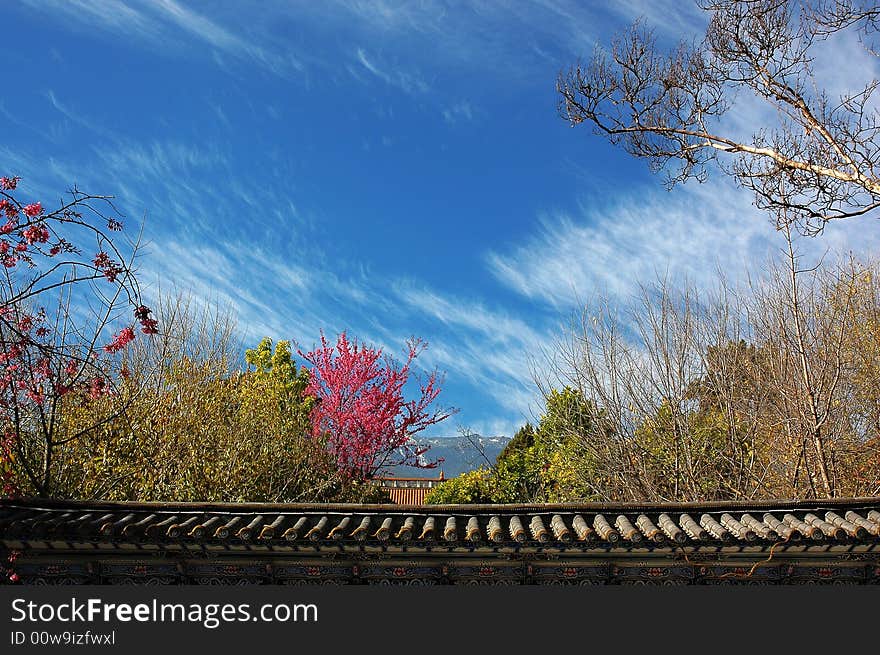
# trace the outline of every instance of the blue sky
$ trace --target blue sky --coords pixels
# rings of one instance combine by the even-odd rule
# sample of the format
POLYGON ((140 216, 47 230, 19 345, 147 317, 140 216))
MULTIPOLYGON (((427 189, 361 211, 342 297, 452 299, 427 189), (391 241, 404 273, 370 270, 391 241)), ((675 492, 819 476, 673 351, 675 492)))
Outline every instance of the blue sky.
MULTIPOLYGON (((144 282, 170 290, 173 286, 235 308, 243 340, 253 345, 264 335, 312 346, 322 328, 330 336, 343 330, 397 354, 408 336, 422 336, 431 345, 420 361, 447 372, 443 402, 462 411, 433 434, 452 434, 459 425, 487 434, 508 434, 541 410, 531 373, 580 302, 600 294, 625 300, 640 281, 663 273, 707 283, 719 267, 739 279, 781 246, 770 221, 750 207, 749 198, 720 176, 666 192, 660 179, 585 128, 571 129, 556 114, 556 74, 642 15, 664 41, 697 35, 706 18, 686 2, 364 2, 212 2, 65 0, 15 0, 4 8, 4 92, 0 98, 0 173, 25 177, 24 191, 46 201, 75 183, 89 192, 115 195, 131 226, 145 216, 146 252, 139 265, 144 282)), ((854 40, 838 45, 825 62, 832 88, 846 88, 877 67, 854 40)), ((875 222, 836 226, 803 247, 810 252, 853 249, 870 254, 878 245, 875 222)), ((734 119, 746 130, 761 113, 746 103, 734 119)))

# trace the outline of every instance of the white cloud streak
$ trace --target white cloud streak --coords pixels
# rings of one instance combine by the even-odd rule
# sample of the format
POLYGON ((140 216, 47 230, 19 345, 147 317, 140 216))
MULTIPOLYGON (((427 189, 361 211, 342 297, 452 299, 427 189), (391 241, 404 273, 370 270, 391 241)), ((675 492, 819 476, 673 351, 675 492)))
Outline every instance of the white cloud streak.
POLYGON ((383 64, 377 64, 375 58, 368 58, 367 54, 364 49, 358 48, 356 52, 356 58, 363 68, 387 84, 398 88, 407 93, 423 94, 430 91, 430 87, 417 72, 410 73, 404 70, 383 64))
MULTIPOLYGON (((487 265, 494 276, 504 285, 532 301, 557 309, 573 308, 597 296, 625 300, 638 291, 639 284, 662 278, 685 280, 709 288, 720 270, 734 280, 742 280, 749 270, 759 270, 770 257, 778 256, 783 242, 766 215, 748 205, 748 193, 721 180, 702 184, 689 184, 669 192, 661 190, 633 192, 617 202, 583 207, 576 215, 561 213, 543 216, 538 232, 525 242, 487 254, 487 265)), ((880 233, 865 230, 867 223, 857 220, 830 224, 821 238, 801 239, 800 246, 805 257, 820 257, 826 249, 868 254, 880 246, 880 233)))
MULTIPOLYGON (((236 23, 235 28, 226 27, 189 7, 172 0, 130 0, 126 2, 107 2, 103 0, 22 0, 34 10, 46 13, 51 17, 64 17, 65 26, 89 34, 101 33, 112 40, 149 46, 153 51, 165 54, 190 52, 194 43, 209 47, 209 52, 219 53, 244 63, 253 64, 276 75, 287 77, 300 74, 305 70, 305 66, 295 52, 285 48, 268 49, 261 44, 267 41, 244 30, 241 23, 236 23)), ((225 66, 226 62, 220 57, 217 62, 225 66)))
POLYGON ((446 108, 442 111, 443 117, 447 123, 452 124, 462 121, 472 121, 474 118, 474 111, 470 102, 466 101, 460 101, 446 108))
MULTIPOLYGON (((244 63, 283 77, 309 77, 313 72, 345 84, 336 74, 336 63, 322 60, 308 36, 292 38, 290 32, 301 30, 319 40, 332 35, 341 43, 358 44, 353 53, 353 62, 378 79, 411 93, 426 94, 435 86, 419 71, 429 67, 447 70, 488 72, 509 79, 527 79, 589 52, 596 40, 604 35, 610 15, 624 27, 636 14, 630 10, 619 9, 619 3, 599 4, 557 0, 527 3, 510 0, 457 4, 436 0, 414 3, 351 0, 311 3, 266 0, 247 12, 247 20, 242 20, 242 7, 234 3, 184 3, 173 0, 128 0, 110 3, 104 0, 22 0, 31 10, 63 23, 66 28, 127 44, 139 45, 169 56, 188 56, 200 47, 223 68, 242 73, 233 62, 244 63)), ((644 4, 642 8, 653 17, 666 19, 681 13, 680 3, 673 3, 678 10, 667 12, 670 2, 644 4)))

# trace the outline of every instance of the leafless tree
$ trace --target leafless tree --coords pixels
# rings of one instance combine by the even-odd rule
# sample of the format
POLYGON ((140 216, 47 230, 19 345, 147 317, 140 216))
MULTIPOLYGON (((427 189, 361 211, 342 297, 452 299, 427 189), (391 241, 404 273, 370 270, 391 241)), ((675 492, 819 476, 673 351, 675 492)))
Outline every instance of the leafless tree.
MULTIPOLYGON (((770 267, 768 280, 752 286, 753 301, 750 311, 750 320, 764 353, 763 382, 770 390, 772 422, 765 427, 773 436, 779 449, 787 448, 795 463, 785 474, 789 495, 831 496, 839 494, 838 451, 846 449, 854 437, 850 417, 852 409, 853 359, 847 338, 853 327, 853 300, 858 270, 854 265, 826 266, 820 264, 805 266, 797 251, 790 231, 785 229, 786 247, 783 264, 770 267)), ((790 458, 780 452, 775 461, 786 461, 790 458)))
POLYGON ((661 282, 646 288, 631 302, 614 308, 604 301, 585 310, 552 348, 552 374, 537 381, 549 398, 551 386, 563 385, 579 391, 595 414, 593 424, 605 427, 582 435, 579 453, 587 479, 580 486, 607 500, 694 500, 769 497, 809 498, 875 494, 880 487, 880 432, 877 418, 880 413, 880 293, 877 282, 878 266, 848 257, 806 265, 786 225, 784 257, 771 262, 764 275, 736 288, 722 279, 713 292, 661 282))
POLYGON ((582 446, 590 468, 595 495, 610 500, 704 500, 710 498, 752 497, 765 494, 765 476, 754 445, 758 432, 757 421, 733 420, 744 404, 742 396, 747 394, 742 383, 754 354, 745 344, 748 327, 743 325, 741 301, 726 284, 720 284, 717 294, 698 293, 694 287, 675 288, 665 280, 644 288, 632 304, 615 308, 603 300, 586 309, 554 347, 553 376, 595 403, 595 424, 606 427, 583 436, 582 446))
POLYGON ((647 159, 654 171, 666 170, 669 186, 692 178, 702 181, 713 163, 754 194, 756 207, 772 212, 779 226, 790 223, 805 234, 819 234, 829 221, 862 216, 878 217, 880 205, 880 125, 875 94, 880 81, 866 78, 860 87, 831 98, 816 75, 814 61, 822 40, 858 31, 871 49, 870 38, 877 33, 880 12, 874 4, 845 0, 826 3, 807 0, 703 0, 700 5, 710 17, 704 38, 696 43, 682 43, 668 52, 662 50, 652 32, 640 21, 613 40, 609 51, 598 47, 590 61, 560 73, 557 82, 560 115, 573 126, 584 122, 635 157, 647 159), (751 136, 741 134, 736 124, 736 111, 752 98, 775 118, 755 127, 751 136))
POLYGON ((479 467, 486 467, 491 470, 495 467, 495 459, 489 456, 483 437, 478 433, 464 426, 460 426, 458 430, 459 436, 466 441, 467 446, 462 446, 463 451, 469 450, 476 455, 476 460, 480 462, 479 467))
POLYGON ((818 34, 828 34, 855 26, 858 30, 860 38, 868 51, 877 56, 878 51, 873 41, 874 35, 880 33, 880 7, 871 2, 860 2, 852 0, 835 0, 831 2, 820 3, 817 10, 813 11, 812 18, 816 22, 818 34))

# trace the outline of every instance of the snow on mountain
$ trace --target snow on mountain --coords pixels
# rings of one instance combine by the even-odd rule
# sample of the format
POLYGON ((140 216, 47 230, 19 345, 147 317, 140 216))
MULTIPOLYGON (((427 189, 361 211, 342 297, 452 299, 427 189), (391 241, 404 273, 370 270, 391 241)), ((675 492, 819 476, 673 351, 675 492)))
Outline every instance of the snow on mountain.
POLYGON ((428 446, 429 450, 421 457, 423 464, 443 458, 436 468, 427 469, 408 466, 397 466, 382 474, 403 477, 437 477, 441 470, 447 480, 464 472, 491 465, 509 441, 510 437, 500 436, 483 437, 479 436, 452 436, 428 439, 417 439, 419 446, 428 446))

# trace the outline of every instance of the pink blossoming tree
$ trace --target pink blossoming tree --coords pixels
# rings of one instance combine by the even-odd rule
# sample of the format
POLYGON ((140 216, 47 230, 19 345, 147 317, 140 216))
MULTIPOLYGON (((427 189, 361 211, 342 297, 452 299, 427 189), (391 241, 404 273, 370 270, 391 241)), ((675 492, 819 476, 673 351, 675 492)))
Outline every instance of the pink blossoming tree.
POLYGON ((19 177, 0 177, 0 425, 0 477, 5 495, 20 493, 51 495, 55 457, 64 444, 83 436, 88 429, 70 435, 61 430, 63 410, 70 402, 80 406, 114 393, 114 382, 123 369, 121 354, 135 337, 137 325, 144 334, 156 334, 158 327, 150 309, 142 304, 132 265, 138 244, 130 244, 125 257, 114 234, 123 228, 109 197, 88 195, 74 188, 56 210, 47 211, 41 203, 20 200, 19 177), (127 323, 113 333, 110 326, 127 323))
POLYGON ((321 345, 308 353, 298 352, 310 365, 310 382, 304 393, 319 400, 310 415, 313 436, 326 439, 341 471, 354 479, 367 480, 391 466, 406 465, 424 468, 435 468, 439 462, 427 462, 422 458, 428 448, 416 446, 413 441, 414 435, 448 418, 454 411, 436 407, 435 402, 441 391, 441 380, 436 370, 421 379, 413 374, 413 363, 427 346, 422 340, 414 339, 407 342, 405 362, 400 363, 376 349, 349 339, 344 331, 332 346, 321 333, 321 345), (411 399, 406 400, 407 386, 411 380, 418 390, 411 399))

